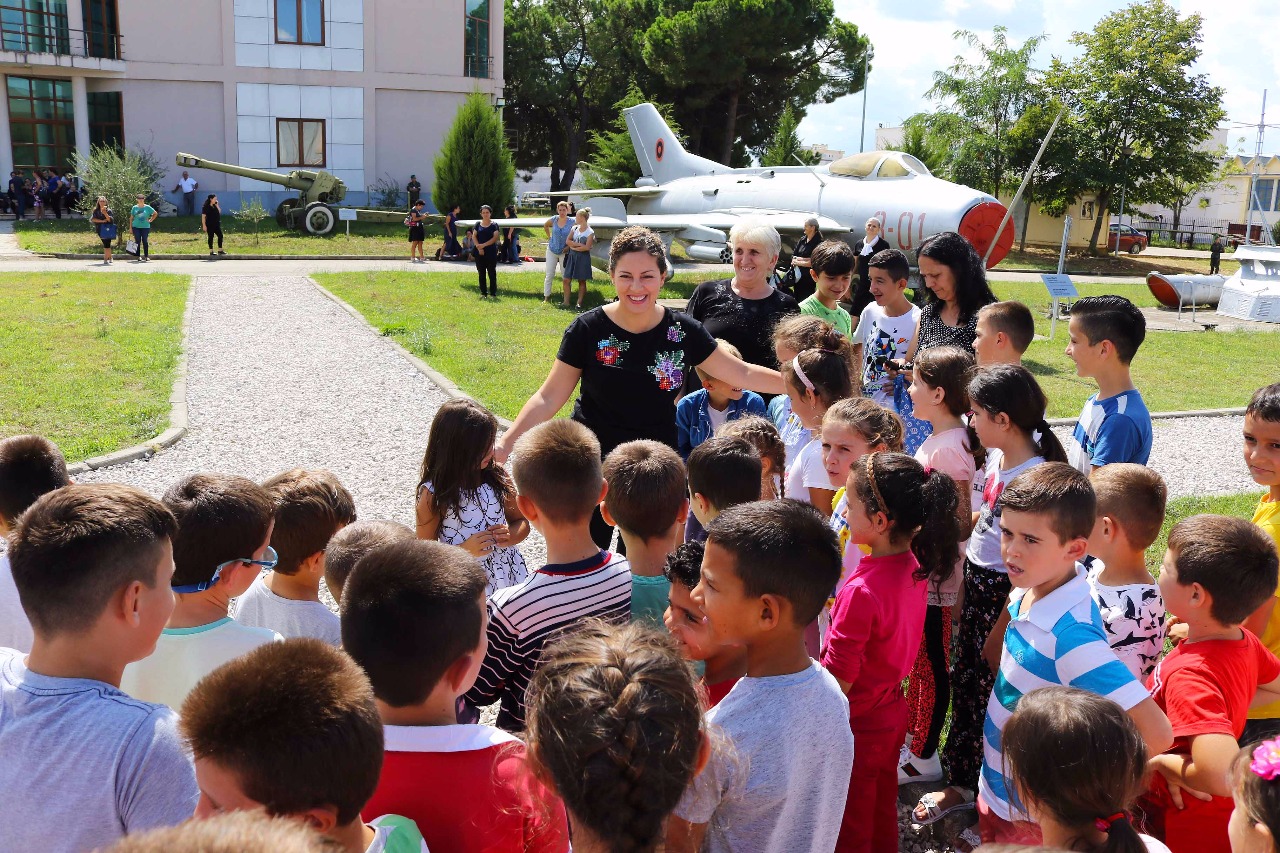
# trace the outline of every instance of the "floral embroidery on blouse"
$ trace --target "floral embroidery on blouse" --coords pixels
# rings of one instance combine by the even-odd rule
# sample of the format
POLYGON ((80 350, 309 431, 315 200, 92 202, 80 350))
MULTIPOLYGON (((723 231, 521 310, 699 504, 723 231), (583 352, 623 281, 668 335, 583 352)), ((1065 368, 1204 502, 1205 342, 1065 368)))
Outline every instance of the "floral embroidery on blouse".
POLYGON ((616 365, 621 354, 630 349, 630 343, 625 341, 619 341, 615 336, 611 335, 609 337, 598 342, 596 357, 600 363, 611 366, 616 365))
POLYGON ((674 352, 656 353, 654 364, 649 368, 649 372, 653 375, 662 390, 674 390, 682 385, 685 373, 684 352, 679 350, 674 352))
POLYGON ((667 340, 674 343, 678 343, 684 340, 686 333, 678 322, 668 327, 666 334, 667 340))

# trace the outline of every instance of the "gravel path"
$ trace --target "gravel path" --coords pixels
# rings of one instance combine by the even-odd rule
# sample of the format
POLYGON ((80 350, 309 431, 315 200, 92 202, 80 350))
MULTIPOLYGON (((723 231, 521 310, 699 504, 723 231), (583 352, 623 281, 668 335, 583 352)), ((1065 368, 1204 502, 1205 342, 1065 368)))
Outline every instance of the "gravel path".
MULTIPOLYGON (((363 519, 384 518, 413 524, 413 494, 431 420, 445 396, 381 339, 323 295, 303 277, 256 278, 221 276, 197 278, 187 347, 189 432, 176 446, 148 459, 77 476, 78 482, 126 482, 158 496, 182 476, 201 471, 240 474, 258 481, 290 467, 322 467, 332 470, 355 497, 358 514, 363 519)), ((522 547, 531 565, 539 565, 545 550, 536 533, 522 547)))

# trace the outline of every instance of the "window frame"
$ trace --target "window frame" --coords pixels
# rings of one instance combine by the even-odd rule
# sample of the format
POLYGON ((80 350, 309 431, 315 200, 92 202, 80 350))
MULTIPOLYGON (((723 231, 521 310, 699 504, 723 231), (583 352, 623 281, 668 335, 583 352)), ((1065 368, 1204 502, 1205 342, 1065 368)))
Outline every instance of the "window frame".
POLYGON ((271 0, 275 14, 274 43, 312 47, 317 46, 321 47, 326 46, 326 31, 325 0, 313 0, 320 4, 320 40, 316 42, 304 40, 303 31, 303 6, 310 0, 293 0, 296 15, 295 22, 297 36, 296 40, 284 40, 280 39, 279 16, 279 6, 280 0, 271 0))
POLYGON ((4 89, 5 107, 9 112, 13 168, 22 170, 27 179, 32 168, 56 168, 64 174, 73 170, 75 145, 73 97, 70 78, 29 77, 22 75, 8 75, 4 89), (50 83, 53 98, 45 98, 35 93, 36 82, 50 83), (30 116, 15 114, 14 100, 30 102, 30 116), (56 161, 61 154, 61 162, 44 162, 39 153, 41 149, 53 149, 56 161), (25 84, 30 94, 14 96, 11 91, 12 84, 19 81, 25 84), (18 128, 29 128, 30 141, 14 141, 14 131, 18 128), (47 105, 51 116, 42 118, 38 116, 37 102, 47 105), (58 85, 67 87, 68 98, 57 97, 58 85), (42 127, 48 130, 43 134, 36 129, 42 127), (31 164, 25 163, 27 159, 34 160, 31 164), (57 136, 62 136, 62 143, 57 140, 57 136), (42 141, 41 136, 51 137, 42 141), (25 156, 29 152, 32 156, 25 156))
POLYGON ((492 0, 478 4, 484 6, 487 16, 482 18, 467 9, 468 4, 464 4, 464 63, 463 76, 473 79, 492 79, 492 62, 489 53, 492 49, 492 0), (475 21, 475 32, 478 39, 482 26, 485 31, 485 55, 468 53, 466 46, 472 25, 475 21))
POLYGON ((276 117, 276 142, 277 152, 276 163, 277 167, 283 167, 313 169, 322 169, 327 168, 327 128, 325 119, 309 118, 284 118, 276 117), (309 123, 316 123, 320 125, 321 160, 320 164, 314 164, 302 162, 291 163, 285 161, 281 155, 281 138, 280 131, 282 123, 297 124, 298 150, 298 159, 302 161, 304 153, 303 141, 305 137, 304 124, 309 123))

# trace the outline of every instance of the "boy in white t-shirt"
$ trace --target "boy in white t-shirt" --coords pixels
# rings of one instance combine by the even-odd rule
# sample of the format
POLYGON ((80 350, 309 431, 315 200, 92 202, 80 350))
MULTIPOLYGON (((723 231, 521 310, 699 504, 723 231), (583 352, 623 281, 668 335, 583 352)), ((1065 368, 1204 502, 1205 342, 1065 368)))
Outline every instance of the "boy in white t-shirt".
POLYGON ((199 680, 219 666, 264 644, 283 639, 273 630, 239 624, 228 617, 229 601, 245 592, 263 569, 275 565, 275 556, 269 545, 275 509, 265 489, 245 477, 216 474, 195 474, 181 480, 164 493, 163 502, 178 520, 178 532, 173 541, 175 569, 171 586, 178 602, 151 655, 124 668, 120 689, 136 698, 177 709, 199 680))
POLYGON ((353 497, 330 471, 294 469, 275 476, 262 483, 274 504, 276 516, 270 544, 277 553, 278 561, 272 572, 258 577, 236 603, 232 618, 243 624, 273 629, 286 638, 312 637, 340 647, 340 628, 338 616, 319 600, 319 586, 325 569, 325 550, 331 538, 337 531, 357 519, 353 497))
POLYGON ((0 648, 12 648, 24 653, 30 652, 34 637, 30 622, 21 604, 6 553, 7 537, 20 515, 41 496, 70 483, 64 457, 54 444, 43 437, 32 435, 21 435, 0 440, 0 648))
POLYGON ((898 249, 887 249, 873 255, 868 262, 869 286, 874 301, 864 308, 853 336, 856 359, 864 364, 863 379, 863 393, 884 407, 893 409, 893 380, 885 360, 908 361, 914 356, 920 308, 912 304, 905 295, 911 268, 906 256, 898 249))

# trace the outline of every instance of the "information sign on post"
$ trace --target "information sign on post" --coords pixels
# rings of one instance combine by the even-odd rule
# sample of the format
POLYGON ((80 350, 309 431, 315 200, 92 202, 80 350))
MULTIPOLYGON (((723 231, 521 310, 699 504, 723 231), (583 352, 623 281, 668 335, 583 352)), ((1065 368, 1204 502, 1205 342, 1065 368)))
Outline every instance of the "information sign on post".
POLYGON ((350 221, 357 221, 357 210, 353 208, 337 208, 339 221, 346 221, 346 236, 350 237, 350 221))
POLYGON ((1059 313, 1059 300, 1077 298, 1078 293, 1068 274, 1061 273, 1041 274, 1041 279, 1052 298, 1050 339, 1052 340, 1056 331, 1056 323, 1059 313))

